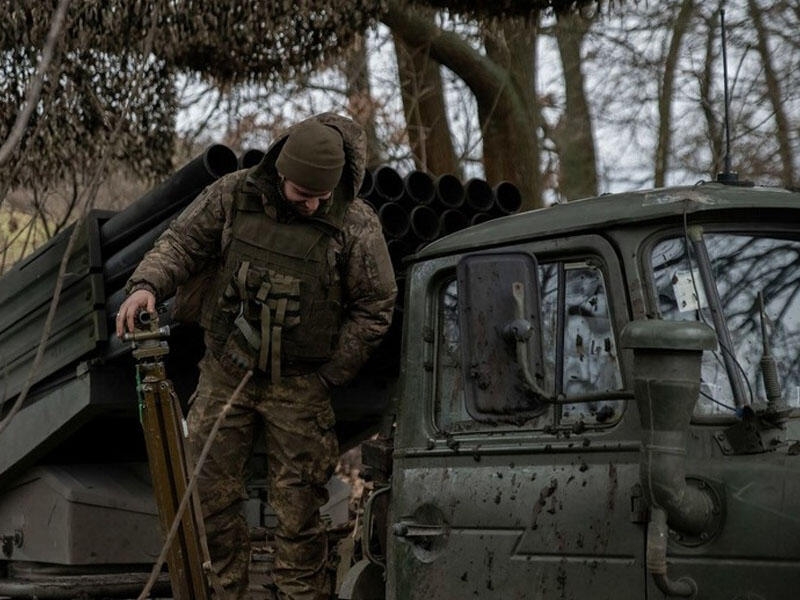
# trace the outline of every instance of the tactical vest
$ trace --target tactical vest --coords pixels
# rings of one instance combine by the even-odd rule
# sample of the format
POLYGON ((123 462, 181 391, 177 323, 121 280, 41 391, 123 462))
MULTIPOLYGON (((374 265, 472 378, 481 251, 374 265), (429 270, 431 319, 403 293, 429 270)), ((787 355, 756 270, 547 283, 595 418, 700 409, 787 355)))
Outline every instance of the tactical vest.
POLYGON ((338 266, 339 256, 332 238, 339 236, 347 201, 335 196, 324 219, 300 219, 290 223, 280 223, 266 214, 260 195, 245 183, 235 192, 231 239, 222 270, 215 279, 210 298, 204 304, 202 320, 212 352, 224 363, 246 370, 253 368, 270 374, 273 381, 279 381, 282 368, 294 365, 310 370, 329 359, 335 347, 342 318, 342 290, 338 266))

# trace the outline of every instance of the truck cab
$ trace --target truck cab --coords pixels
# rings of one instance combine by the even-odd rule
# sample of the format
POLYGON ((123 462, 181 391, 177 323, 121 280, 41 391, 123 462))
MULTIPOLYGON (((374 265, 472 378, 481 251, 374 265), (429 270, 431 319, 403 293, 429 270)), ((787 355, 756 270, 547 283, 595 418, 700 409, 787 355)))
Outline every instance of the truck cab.
POLYGON ((358 573, 374 588, 362 596, 343 588, 341 597, 432 598, 555 598, 632 599, 676 597, 727 599, 789 598, 800 585, 800 366, 795 344, 800 332, 800 193, 706 183, 697 186, 603 196, 498 219, 438 240, 419 252, 408 265, 401 369, 390 473, 376 483, 365 514, 367 560, 358 573))

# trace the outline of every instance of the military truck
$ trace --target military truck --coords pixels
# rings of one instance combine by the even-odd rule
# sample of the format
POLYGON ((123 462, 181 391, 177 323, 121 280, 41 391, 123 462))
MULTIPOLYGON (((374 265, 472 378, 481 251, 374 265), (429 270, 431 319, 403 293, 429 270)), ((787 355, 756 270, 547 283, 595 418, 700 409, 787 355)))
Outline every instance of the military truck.
MULTIPOLYGON (((399 265, 404 291, 396 324, 403 323, 400 347, 390 339, 360 380, 334 398, 343 448, 362 441, 362 456, 371 488, 358 521, 358 536, 344 535, 338 547, 337 596, 350 599, 460 598, 644 598, 789 599, 800 586, 800 462, 800 368, 793 343, 800 332, 800 193, 706 182, 696 186, 603 196, 481 222, 425 245, 399 265)), ((57 312, 43 371, 9 429, 0 434, 0 598, 136 597, 161 545, 138 422, 129 348, 108 335, 109 318, 121 300, 116 290, 133 253, 124 251, 158 227, 138 225, 151 208, 138 211, 137 230, 110 241, 120 216, 93 212, 82 223, 64 289, 66 310, 57 312)), ((6 409, 25 384, 23 366, 36 348, 33 322, 42 318, 52 288, 42 282, 55 271, 66 245, 66 234, 0 280, 6 409)), ((189 397, 199 345, 195 329, 178 326, 171 337, 168 370, 181 396, 189 397)), ((252 501, 246 509, 256 525, 269 525, 256 467, 252 501)), ((197 168, 215 178, 221 170, 208 152, 197 168)))
POLYGON ((685 598, 739 600, 793 598, 800 583, 800 435, 797 338, 800 331, 800 229, 800 194, 782 190, 703 183, 695 186, 602 196, 490 221, 434 242, 413 257, 408 269, 396 426, 392 445, 368 442, 363 455, 378 482, 365 510, 366 559, 351 574, 340 597, 602 599, 685 598))
MULTIPOLYGON (((130 345, 113 336, 114 317, 125 296, 124 283, 143 255, 178 213, 212 181, 237 169, 254 167, 265 154, 253 148, 238 157, 228 148, 217 143, 120 212, 94 210, 15 265, 0 281, 0 598, 138 597, 162 545, 157 508, 143 435, 147 412, 130 345), (55 290, 61 289, 55 311, 49 315, 55 290)), ((403 256, 445 232, 518 209, 520 200, 517 188, 505 181, 494 192, 483 179, 463 182, 450 174, 436 179, 416 170, 403 177, 386 165, 366 172, 362 191, 381 216, 393 260, 398 265, 403 256), (498 209, 488 214, 497 196, 498 209)), ((397 377, 401 318, 397 318, 382 347, 355 384, 337 392, 334 402, 340 446, 344 452, 381 428, 397 377)), ((159 323, 169 328, 167 370, 177 394, 186 403, 197 381, 197 363, 204 351, 200 328, 175 320, 172 298, 159 306, 159 323)), ((253 461, 246 513, 256 539, 252 578, 255 598, 271 597, 268 590, 271 556, 268 536, 276 521, 266 501, 265 458, 258 452, 253 461)), ((348 508, 349 488, 335 477, 329 483, 331 498, 322 515, 339 538, 352 530, 348 508)), ((170 593, 170 579, 162 576, 154 591, 164 596, 170 593)))

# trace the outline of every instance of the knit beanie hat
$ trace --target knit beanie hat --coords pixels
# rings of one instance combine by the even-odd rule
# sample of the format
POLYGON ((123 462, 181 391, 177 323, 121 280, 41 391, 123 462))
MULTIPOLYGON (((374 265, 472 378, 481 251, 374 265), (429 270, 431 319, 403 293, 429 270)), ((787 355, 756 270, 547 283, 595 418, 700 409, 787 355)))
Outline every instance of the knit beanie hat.
POLYGON ((278 172, 291 182, 313 191, 332 191, 339 182, 345 162, 345 156, 342 138, 338 131, 317 121, 309 120, 296 125, 290 132, 275 162, 278 172))

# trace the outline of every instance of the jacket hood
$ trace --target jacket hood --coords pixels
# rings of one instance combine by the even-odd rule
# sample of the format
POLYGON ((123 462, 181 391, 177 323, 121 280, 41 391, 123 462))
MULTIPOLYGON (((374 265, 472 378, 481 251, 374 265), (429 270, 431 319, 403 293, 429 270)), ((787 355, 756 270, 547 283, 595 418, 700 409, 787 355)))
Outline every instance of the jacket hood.
MULTIPOLYGON (((364 178, 366 162, 366 136, 364 130, 354 120, 333 113, 329 112, 316 115, 306 120, 314 120, 334 128, 342 135, 345 154, 345 164, 338 187, 344 192, 344 197, 350 200, 355 198, 364 178)), ((259 180, 271 180, 277 177, 275 162, 288 136, 303 121, 288 128, 270 145, 260 163, 254 167, 247 178, 257 184, 259 180)))

